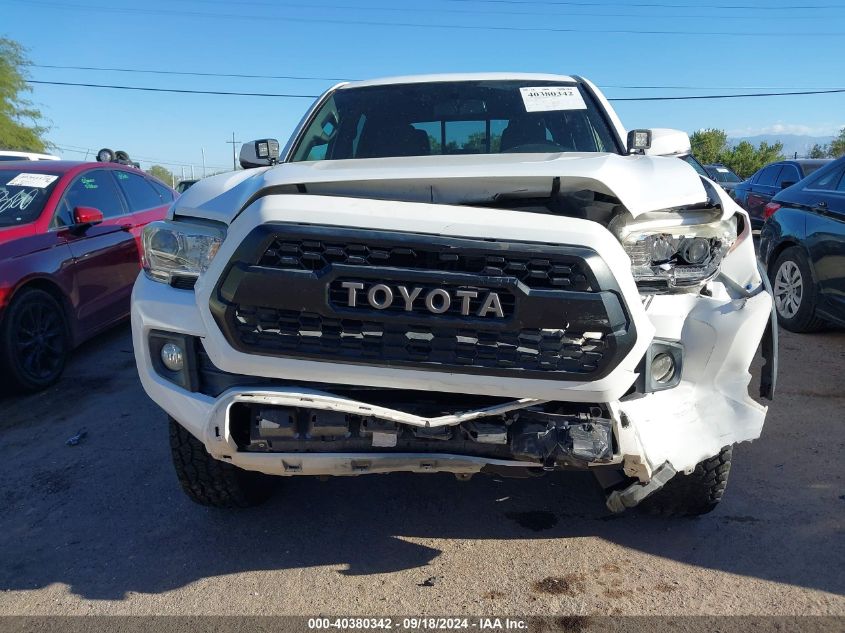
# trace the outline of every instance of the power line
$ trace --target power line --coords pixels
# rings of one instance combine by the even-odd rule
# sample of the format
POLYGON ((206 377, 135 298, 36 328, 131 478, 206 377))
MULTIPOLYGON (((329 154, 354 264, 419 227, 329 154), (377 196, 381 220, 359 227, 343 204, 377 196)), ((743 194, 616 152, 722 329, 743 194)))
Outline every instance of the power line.
POLYGON ((175 71, 156 69, 138 69, 109 67, 61 65, 29 63, 29 66, 38 68, 70 70, 99 71, 152 74, 169 75, 215 77, 261 79, 304 80, 331 81, 345 81, 345 79, 338 78, 316 77, 285 75, 271 75, 228 73, 221 73, 190 71, 175 71))
MULTIPOLYGON (((174 75, 231 78, 279 79, 334 81, 357 81, 360 79, 348 78, 336 78, 274 75, 221 73, 192 71, 173 71, 158 69, 140 69, 93 66, 60 65, 48 64, 28 63, 32 67, 51 69, 115 72, 120 73, 174 75)), ((601 84, 603 89, 651 90, 655 89, 676 90, 788 90, 782 86, 706 86, 684 85, 629 85, 601 84)))
MULTIPOLYGON (((617 17, 646 19, 665 18, 713 18, 713 14, 669 14, 651 15, 640 13, 621 13, 557 12, 549 14, 547 9, 536 8, 529 10, 499 10, 484 8, 484 15, 505 15, 548 16, 573 18, 586 17, 617 17)), ((479 10, 475 8, 460 9, 450 8, 443 8, 396 6, 362 6, 358 5, 285 3, 283 8, 321 9, 412 13, 429 13, 442 14, 446 13, 477 16, 479 10)), ((188 2, 228 6, 271 7, 276 8, 280 7, 278 2, 251 0, 233 3, 228 0, 184 0, 188 2)), ((730 19, 762 20, 795 19, 824 20, 826 16, 812 15, 800 16, 760 15, 758 11, 756 15, 732 15, 730 19)), ((536 3, 514 2, 515 5, 523 4, 527 6, 536 3)), ((694 6, 687 6, 692 9, 699 8, 694 6)), ((585 5, 589 6, 606 6, 604 5, 585 5)), ((632 5, 620 5, 627 7, 632 5)))
POLYGON ((845 88, 839 89, 815 90, 780 92, 751 93, 737 94, 703 95, 667 96, 647 97, 610 98, 609 101, 662 101, 685 100, 726 99, 758 97, 794 96, 801 95, 815 95, 826 94, 845 93, 845 88))
POLYGON ((559 0, 548 1, 528 0, 444 0, 450 2, 494 4, 529 5, 553 5, 597 7, 608 6, 651 8, 701 8, 735 10, 793 10, 844 9, 844 5, 790 5, 776 6, 768 5, 764 7, 759 5, 725 5, 721 4, 711 5, 696 4, 696 5, 668 3, 632 3, 598 2, 567 1, 559 0))
MULTIPOLYGON (((163 165, 182 167, 189 167, 197 164, 191 163, 165 160, 132 154, 131 159, 163 165)), ((66 151, 83 154, 95 154, 97 149, 70 145, 59 144, 55 144, 56 148, 62 151, 66 151)), ((218 169, 229 169, 221 165, 208 165, 209 168, 218 169)))
MULTIPOLYGON (((423 24, 408 22, 398 22, 320 18, 305 18, 301 17, 208 13, 192 11, 168 11, 134 8, 123 8, 30 1, 25 4, 49 7, 64 10, 85 10, 95 12, 104 12, 153 15, 163 15, 196 18, 218 18, 228 20, 256 20, 265 22, 270 21, 368 26, 380 26, 422 29, 445 29, 502 32, 527 32, 644 35, 702 36, 709 37, 717 36, 772 37, 840 37, 845 36, 844 32, 807 32, 715 31, 704 29, 686 31, 631 29, 588 29, 569 27, 534 27, 438 24, 423 24)), ((15 3, 23 0, 8 0, 15 3)))
MULTIPOLYGON (((257 93, 218 91, 194 90, 116 85, 28 80, 31 83, 36 84, 85 87, 158 92, 234 96, 266 97, 281 98, 317 98, 318 95, 311 95, 276 93, 257 93)), ((686 100, 721 99, 765 97, 830 94, 845 93, 845 88, 836 88, 834 89, 775 92, 745 93, 737 94, 656 96, 642 97, 626 97, 608 98, 609 101, 663 101, 686 100)))
POLYGON ((117 85, 84 83, 66 82, 31 80, 26 81, 33 84, 101 88, 170 93, 215 95, 236 96, 268 97, 285 98, 308 98, 313 99, 320 95, 289 94, 281 93, 256 93, 198 90, 148 87, 117 85))

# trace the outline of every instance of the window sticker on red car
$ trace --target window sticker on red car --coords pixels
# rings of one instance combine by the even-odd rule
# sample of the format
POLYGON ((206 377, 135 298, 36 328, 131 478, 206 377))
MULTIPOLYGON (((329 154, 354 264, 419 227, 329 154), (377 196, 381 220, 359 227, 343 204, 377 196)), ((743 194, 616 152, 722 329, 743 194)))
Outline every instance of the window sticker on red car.
POLYGON ((58 179, 58 176, 49 174, 20 173, 6 183, 7 186, 30 187, 45 188, 58 179))
POLYGON ((125 180, 129 179, 129 175, 119 171, 115 173, 117 174, 116 175, 119 180, 125 180))
POLYGON ((80 180, 82 184, 85 189, 97 189, 98 185, 95 179, 89 177, 87 178, 83 176, 80 180))
POLYGON ((17 209, 22 211, 26 209, 38 195, 37 190, 21 190, 11 194, 5 187, 0 187, 0 213, 9 210, 17 209))

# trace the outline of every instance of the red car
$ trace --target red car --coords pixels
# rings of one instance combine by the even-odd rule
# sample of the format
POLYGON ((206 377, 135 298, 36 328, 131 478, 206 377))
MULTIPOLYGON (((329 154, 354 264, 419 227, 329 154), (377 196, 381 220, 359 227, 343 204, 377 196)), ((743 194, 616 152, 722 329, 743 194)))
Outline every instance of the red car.
POLYGON ((71 348, 128 316, 132 286, 140 270, 140 234, 146 223, 163 218, 176 194, 174 190, 140 170, 115 163, 49 161, 0 163, 0 377, 0 386, 27 391, 41 390, 59 379, 71 348))

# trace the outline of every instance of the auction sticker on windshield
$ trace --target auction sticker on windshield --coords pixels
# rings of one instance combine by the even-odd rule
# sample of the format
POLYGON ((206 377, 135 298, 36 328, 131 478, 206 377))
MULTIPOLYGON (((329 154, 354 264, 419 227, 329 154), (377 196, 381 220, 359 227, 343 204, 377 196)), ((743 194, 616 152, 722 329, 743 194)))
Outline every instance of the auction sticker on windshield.
POLYGON ((520 91, 527 112, 532 112, 587 109, 587 107, 579 90, 574 86, 547 86, 545 87, 521 87, 520 91))
POLYGON ((58 176, 49 174, 20 173, 16 176, 7 182, 5 186, 33 187, 45 188, 58 179, 58 176))

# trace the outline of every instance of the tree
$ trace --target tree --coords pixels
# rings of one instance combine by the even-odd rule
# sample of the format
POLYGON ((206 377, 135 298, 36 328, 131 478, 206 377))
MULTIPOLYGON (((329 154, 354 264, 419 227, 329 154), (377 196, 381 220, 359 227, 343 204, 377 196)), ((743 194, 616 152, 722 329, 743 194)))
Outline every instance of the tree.
POLYGON ((167 184, 171 186, 175 186, 177 180, 172 172, 165 168, 159 165, 152 165, 146 172, 167 184))
POLYGON ((742 141, 734 147, 724 151, 720 157, 720 162, 728 166, 741 177, 746 178, 767 164, 783 159, 782 150, 784 145, 780 142, 770 145, 766 142, 761 142, 757 148, 747 141, 742 141))
POLYGON ((830 156, 830 146, 826 144, 827 145, 814 144, 814 146, 809 150, 808 154, 808 158, 813 158, 817 159, 822 158, 826 158, 830 156))
POLYGON ((29 64, 25 49, 18 43, 8 38, 0 38, 0 148, 21 151, 45 152, 50 146, 43 136, 48 131, 41 113, 24 95, 32 91, 22 70, 29 64))
POLYGON ((720 162, 722 154, 728 149, 727 144, 727 134, 722 130, 708 128, 694 132, 690 138, 691 146, 693 155, 703 164, 711 164, 720 162))
POLYGON ((763 141, 756 149, 750 142, 744 141, 730 148, 727 142, 727 134, 722 130, 709 128, 693 133, 690 138, 693 155, 703 164, 721 163, 729 167, 741 177, 746 178, 765 165, 782 159, 783 144, 779 142, 770 145, 763 141))
POLYGON ((839 136, 832 141, 829 146, 829 156, 833 158, 837 158, 845 155, 845 127, 840 130, 839 136))

